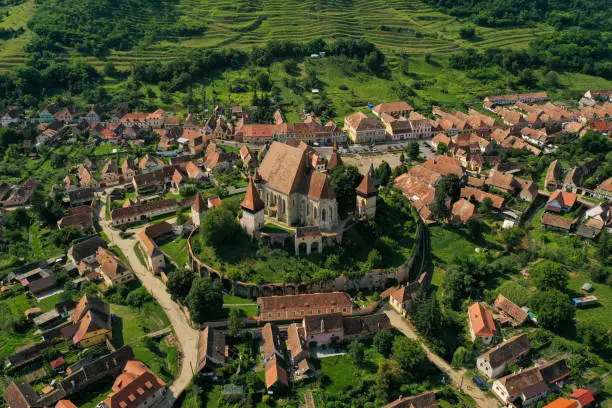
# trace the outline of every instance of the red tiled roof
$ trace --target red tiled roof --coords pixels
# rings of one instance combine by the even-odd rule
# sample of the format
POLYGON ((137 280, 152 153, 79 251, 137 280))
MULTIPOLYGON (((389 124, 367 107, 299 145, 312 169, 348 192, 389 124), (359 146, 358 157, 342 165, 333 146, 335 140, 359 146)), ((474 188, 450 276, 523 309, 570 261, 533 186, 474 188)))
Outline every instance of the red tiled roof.
POLYGON ((298 308, 302 307, 313 308, 319 307, 324 308, 328 306, 341 307, 352 307, 352 301, 346 293, 342 292, 331 292, 327 293, 319 293, 281 296, 259 297, 257 300, 261 313, 291 308, 298 308))
POLYGON ((547 205, 554 201, 558 201, 562 207, 566 206, 569 207, 573 207, 577 199, 577 195, 573 193, 561 190, 557 190, 552 193, 548 200, 547 205))
POLYGON ((544 406, 544 408, 578 408, 578 402, 565 398, 559 398, 544 406))
POLYGON ((265 205, 261 199, 257 191, 253 182, 252 178, 249 178, 247 190, 244 198, 241 203, 241 207, 246 209, 254 213, 264 209, 265 205))
POLYGON ((570 395, 570 399, 571 397, 579 402, 581 407, 584 407, 588 405, 593 403, 595 400, 593 395, 591 391, 586 389, 579 389, 570 395))
POLYGON ((495 324, 491 315, 489 311, 484 308, 480 302, 476 302, 468 308, 468 313, 471 324, 472 329, 475 335, 479 336, 488 337, 494 336, 496 332, 495 324))

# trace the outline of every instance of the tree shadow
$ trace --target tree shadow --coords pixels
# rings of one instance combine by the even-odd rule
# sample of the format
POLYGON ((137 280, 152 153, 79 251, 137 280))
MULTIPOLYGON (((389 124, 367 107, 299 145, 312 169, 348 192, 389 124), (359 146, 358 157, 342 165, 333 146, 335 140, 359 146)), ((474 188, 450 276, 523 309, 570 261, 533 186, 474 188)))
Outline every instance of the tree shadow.
POLYGON ((124 345, 123 328, 123 319, 116 315, 112 315, 112 340, 111 342, 116 349, 120 348, 124 345))

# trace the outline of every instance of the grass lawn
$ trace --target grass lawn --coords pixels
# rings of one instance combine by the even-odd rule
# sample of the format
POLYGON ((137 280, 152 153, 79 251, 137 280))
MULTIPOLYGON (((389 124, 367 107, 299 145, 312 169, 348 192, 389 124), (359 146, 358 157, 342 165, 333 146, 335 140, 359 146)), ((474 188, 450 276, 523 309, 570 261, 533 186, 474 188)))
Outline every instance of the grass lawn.
MULTIPOLYGON (((17 333, 12 330, 10 323, 0 331, 0 361, 4 361, 7 357, 13 353, 15 349, 29 343, 40 341, 40 335, 35 335, 33 329, 26 333, 17 333)), ((10 318, 19 318, 23 317, 26 310, 34 306, 35 301, 28 298, 24 293, 17 296, 0 301, 0 315, 3 319, 3 323, 7 323, 10 318)))
POLYGON ((340 393, 351 387, 358 378, 367 379, 373 379, 375 378, 379 363, 383 356, 371 347, 366 348, 364 368, 356 367, 348 355, 331 357, 320 359, 320 372, 326 374, 329 378, 329 382, 325 386, 325 392, 334 393, 340 393))
POLYGON ((578 276, 571 276, 568 287, 572 291, 579 296, 585 296, 583 292, 580 289, 584 283, 589 283, 593 284, 594 290, 590 293, 598 298, 598 304, 590 308, 576 309, 576 318, 579 320, 596 320, 605 324, 609 330, 612 330, 612 287, 605 284, 593 283, 588 277, 578 276))
POLYGON ((54 308, 55 304, 59 302, 62 295, 61 293, 57 293, 52 296, 50 296, 38 302, 35 302, 37 307, 41 308, 42 311, 45 312, 49 311, 54 308))
POLYGON ((171 241, 162 244, 160 247, 175 263, 181 267, 188 263, 188 258, 187 239, 182 237, 177 237, 171 241))
POLYGON ((476 254, 475 249, 481 246, 472 242, 465 231, 461 229, 445 228, 438 226, 434 226, 429 228, 431 240, 432 254, 435 262, 447 265, 451 263, 454 257, 466 257, 476 254))
POLYGON ((169 381, 178 373, 178 351, 175 346, 171 347, 163 340, 159 342, 152 342, 152 347, 148 346, 144 338, 145 334, 170 326, 169 321, 162 308, 157 303, 149 302, 139 309, 119 305, 111 304, 111 312, 120 318, 113 323, 113 344, 117 347, 127 344, 131 345, 137 359, 143 362, 165 381, 169 381))
POLYGON ((261 232, 273 234, 280 233, 291 233, 293 232, 289 229, 284 228, 278 225, 270 223, 266 223, 262 229, 261 232))
POLYGON ((223 300, 224 304, 251 304, 255 303, 255 301, 251 299, 241 297, 232 295, 224 294, 223 296, 223 300))

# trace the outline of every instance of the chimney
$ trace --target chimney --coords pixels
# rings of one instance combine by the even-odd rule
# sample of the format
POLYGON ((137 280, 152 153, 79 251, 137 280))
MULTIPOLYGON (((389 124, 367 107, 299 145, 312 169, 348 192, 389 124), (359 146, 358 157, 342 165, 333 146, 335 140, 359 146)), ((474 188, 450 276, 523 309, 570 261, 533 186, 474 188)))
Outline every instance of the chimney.
POLYGON ((321 319, 321 334, 323 334, 325 330, 324 327, 324 319, 321 319))

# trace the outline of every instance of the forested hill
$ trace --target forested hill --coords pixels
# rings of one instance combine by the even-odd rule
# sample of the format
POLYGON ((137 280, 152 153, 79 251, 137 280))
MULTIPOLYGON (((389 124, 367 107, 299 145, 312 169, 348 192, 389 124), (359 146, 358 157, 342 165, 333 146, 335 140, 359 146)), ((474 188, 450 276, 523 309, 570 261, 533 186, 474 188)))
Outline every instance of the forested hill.
POLYGON ((608 30, 612 27, 612 3, 608 0, 423 0, 427 3, 434 5, 452 15, 459 17, 469 17, 477 24, 482 26, 499 27, 534 25, 544 21, 558 29, 563 29, 574 26, 591 29, 608 30))
POLYGON ((152 43, 161 38, 175 37, 203 33, 205 25, 191 25, 181 20, 175 9, 176 1, 168 0, 38 0, 39 5, 37 10, 29 24, 29 28, 42 38, 64 46, 74 48, 80 52, 89 55, 104 56, 109 49, 128 50, 138 43, 152 43))

